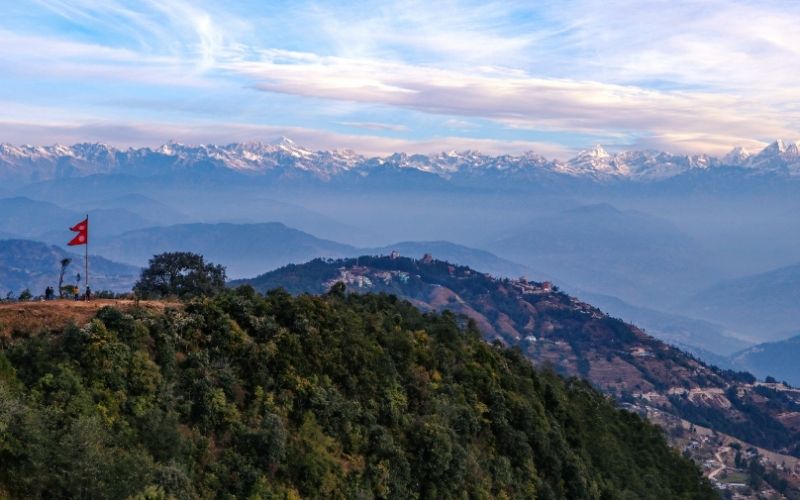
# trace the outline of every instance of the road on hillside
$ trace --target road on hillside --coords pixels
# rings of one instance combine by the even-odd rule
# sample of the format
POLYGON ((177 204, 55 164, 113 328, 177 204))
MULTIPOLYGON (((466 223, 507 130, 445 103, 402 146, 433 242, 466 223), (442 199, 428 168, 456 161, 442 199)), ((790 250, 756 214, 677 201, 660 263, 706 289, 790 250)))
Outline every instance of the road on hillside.
POLYGON ((727 447, 722 448, 715 453, 716 460, 720 463, 719 467, 711 472, 708 477, 710 480, 714 480, 716 476, 726 469, 726 465, 722 456, 723 453, 727 453, 731 448, 727 447))

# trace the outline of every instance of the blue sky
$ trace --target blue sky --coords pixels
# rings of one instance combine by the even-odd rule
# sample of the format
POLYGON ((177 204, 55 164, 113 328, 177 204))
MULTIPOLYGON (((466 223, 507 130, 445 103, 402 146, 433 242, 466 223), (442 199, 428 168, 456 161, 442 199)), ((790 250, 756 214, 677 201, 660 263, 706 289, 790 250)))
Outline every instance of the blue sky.
POLYGON ((525 2, 419 1, 381 2, 245 2, 85 0, 0 1, 0 142, 43 144, 100 141, 122 146, 156 145, 171 140, 194 143, 270 140, 283 134, 311 148, 349 148, 366 153, 476 149, 497 153, 530 150, 558 158, 598 142, 612 149, 648 148, 720 154, 739 144, 754 149, 775 138, 798 140, 800 131, 800 2, 682 1, 525 2))

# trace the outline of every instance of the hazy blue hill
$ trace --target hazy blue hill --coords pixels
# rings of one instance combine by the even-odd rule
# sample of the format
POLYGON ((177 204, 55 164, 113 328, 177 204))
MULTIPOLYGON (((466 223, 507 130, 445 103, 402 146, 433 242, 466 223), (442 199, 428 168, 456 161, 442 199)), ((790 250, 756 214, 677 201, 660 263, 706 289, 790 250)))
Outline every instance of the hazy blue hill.
POLYGON ((689 314, 723 324, 730 328, 764 340, 777 340, 800 327, 800 263, 767 272, 721 282, 709 288, 703 290, 681 304, 680 308, 689 314))
POLYGON ((737 353, 731 357, 731 361, 738 369, 745 369, 761 377, 771 376, 780 381, 786 381, 795 386, 800 386, 800 344, 800 332, 796 332, 796 336, 781 341, 759 344, 737 353))
MULTIPOLYGON (((76 179, 58 179, 27 185, 18 191, 20 195, 38 199, 46 199, 65 206, 129 210, 151 221, 150 226, 182 224, 196 222, 213 223, 224 222, 245 223, 280 222, 324 238, 349 241, 359 244, 368 244, 375 241, 366 230, 340 221, 328 215, 309 209, 294 201, 311 199, 315 196, 304 192, 312 186, 297 180, 293 182, 275 182, 271 176, 256 178, 227 170, 205 173, 201 170, 194 175, 186 170, 145 177, 119 174, 105 175, 94 175, 76 179), (300 187, 300 194, 290 197, 292 201, 283 201, 271 196, 285 194, 280 186, 294 186, 300 187)), ((125 230, 145 227, 138 225, 125 230)))
POLYGON ((171 200, 172 196, 163 196, 169 194, 179 197, 185 192, 200 198, 214 194, 221 189, 232 190, 245 189, 253 184, 252 179, 232 171, 215 172, 213 175, 199 168, 195 172, 181 171, 177 172, 161 171, 154 171, 154 175, 146 176, 130 175, 126 173, 96 174, 78 178, 61 178, 27 184, 16 191, 19 195, 37 199, 46 199, 65 206, 73 205, 77 202, 94 205, 104 200, 127 197, 133 194, 157 198, 161 200, 171 200))
MULTIPOLYGON (((125 209, 115 208, 100 208, 87 211, 90 219, 90 242, 92 246, 106 239, 128 231, 156 225, 157 223, 144 218, 138 214, 125 209)), ((74 214, 72 223, 48 231, 40 235, 37 239, 53 244, 64 246, 75 234, 68 229, 86 216, 86 212, 74 214)))
POLYGON ((180 207, 195 216, 195 222, 204 222, 208 223, 227 222, 242 224, 252 224, 270 222, 279 222, 291 227, 314 235, 321 238, 337 241, 346 241, 353 245, 366 244, 374 239, 374 235, 364 229, 340 222, 337 218, 302 206, 293 199, 289 202, 266 196, 264 192, 251 186, 243 190, 235 190, 230 192, 223 188, 215 192, 199 197, 190 193, 170 198, 180 203, 180 207))
MULTIPOLYGON (((103 210, 116 209, 126 210, 138 215, 154 224, 166 225, 191 222, 190 216, 168 204, 142 194, 132 193, 120 197, 104 199, 96 202, 90 205, 89 209, 105 209, 103 210)), ((77 202, 70 207, 78 210, 85 208, 85 202, 77 202)))
POLYGON ((0 230, 4 233, 18 237, 28 237, 37 236, 43 233, 60 228, 68 229, 77 222, 79 214, 49 202, 39 201, 24 197, 0 198, 0 230))
POLYGON ((229 277, 235 278, 253 274, 294 262, 303 262, 318 257, 335 257, 357 254, 354 247, 319 238, 279 223, 239 224, 226 223, 212 224, 195 223, 143 229, 127 232, 104 243, 96 249, 99 253, 113 259, 137 265, 145 265, 154 254, 169 251, 190 251, 202 254, 210 261, 226 265, 229 277))
POLYGON ((406 191, 415 192, 428 190, 441 191, 449 191, 458 189, 448 181, 438 175, 411 168, 404 168, 388 165, 377 165, 370 168, 347 172, 343 175, 332 180, 330 185, 347 190, 374 190, 394 192, 402 192, 406 191))
POLYGON ((704 248, 669 222, 647 214, 635 211, 621 211, 608 204, 597 204, 564 211, 557 214, 536 218, 528 224, 486 241, 484 246, 501 256, 538 269, 544 269, 566 281, 576 288, 619 297, 626 301, 646 305, 675 303, 681 296, 685 297, 719 277, 719 273, 710 262, 710 256, 704 248))
MULTIPOLYGON (((57 287, 60 268, 60 261, 64 258, 71 258, 73 262, 65 274, 65 283, 74 283, 76 273, 84 273, 84 256, 77 253, 68 252, 58 247, 34 241, 33 240, 0 240, 0 293, 4 297, 10 290, 17 294, 25 288, 29 288, 34 295, 42 295, 47 286, 57 287)), ((90 282, 94 290, 110 290, 118 292, 128 292, 138 277, 139 269, 133 266, 119 263, 94 255, 90 255, 90 282)))
POLYGON ((730 363, 724 357, 749 346, 748 342, 726 335, 724 328, 717 324, 676 314, 634 305, 625 302, 618 298, 601 294, 579 293, 580 297, 599 307, 608 313, 644 328, 648 334, 693 353, 705 361, 725 368, 730 363))
POLYGON ((68 229, 86 216, 87 212, 90 216, 90 241, 131 230, 156 225, 153 221, 147 219, 138 214, 123 208, 99 208, 86 211, 71 210, 49 202, 36 200, 24 197, 0 199, 0 232, 13 237, 35 239, 58 245, 63 245, 72 238, 73 233, 68 229))
POLYGON ((71 205, 79 201, 83 203, 92 203, 106 199, 125 196, 132 193, 145 192, 156 184, 155 179, 149 179, 120 174, 109 175, 103 174, 97 174, 79 178, 55 179, 28 184, 15 191, 20 195, 38 199, 47 199, 63 205, 71 205))

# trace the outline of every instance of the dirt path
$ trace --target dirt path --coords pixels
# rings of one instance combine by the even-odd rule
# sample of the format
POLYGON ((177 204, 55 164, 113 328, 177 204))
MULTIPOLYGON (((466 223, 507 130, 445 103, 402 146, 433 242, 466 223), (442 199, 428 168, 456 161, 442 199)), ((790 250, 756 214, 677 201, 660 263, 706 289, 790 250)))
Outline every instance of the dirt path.
POLYGON ((716 460, 720 463, 720 467, 719 467, 713 471, 708 475, 708 479, 713 480, 720 473, 726 469, 726 465, 722 456, 723 453, 727 453, 731 448, 727 447, 722 448, 715 453, 716 460))
POLYGON ((137 303, 132 300, 99 299, 90 301, 59 300, 47 301, 0 303, 0 337, 9 335, 15 330, 33 333, 42 330, 59 330, 71 323, 80 325, 89 321, 102 307, 111 306, 126 310, 139 307, 154 311, 161 311, 168 307, 180 307, 179 303, 156 301, 141 301, 137 303))

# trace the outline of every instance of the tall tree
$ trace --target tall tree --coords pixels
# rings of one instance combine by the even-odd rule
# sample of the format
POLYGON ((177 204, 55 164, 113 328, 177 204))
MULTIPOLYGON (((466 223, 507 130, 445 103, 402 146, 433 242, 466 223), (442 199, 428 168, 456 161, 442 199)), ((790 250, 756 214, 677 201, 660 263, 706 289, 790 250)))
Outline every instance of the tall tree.
POLYGON ((160 298, 173 296, 181 298, 187 298, 214 295, 225 289, 226 272, 223 266, 205 262, 203 256, 188 252, 168 252, 154 256, 149 262, 149 266, 142 271, 140 279, 134 286, 134 292, 139 296, 145 298, 160 298))

